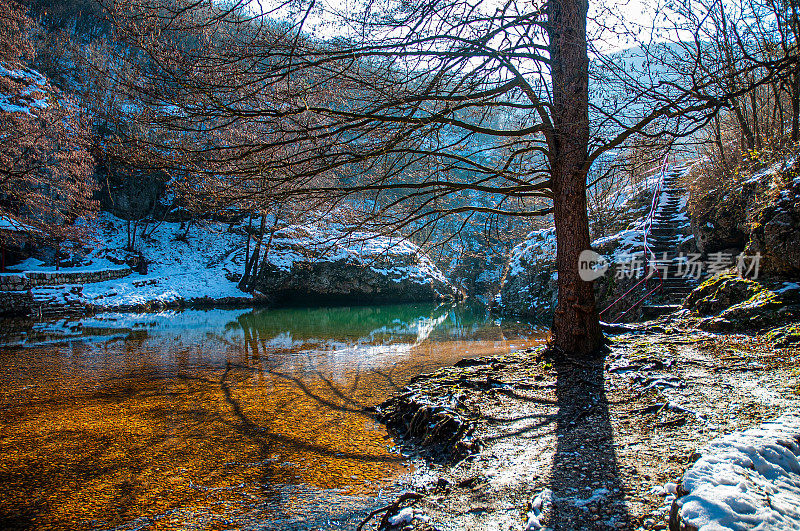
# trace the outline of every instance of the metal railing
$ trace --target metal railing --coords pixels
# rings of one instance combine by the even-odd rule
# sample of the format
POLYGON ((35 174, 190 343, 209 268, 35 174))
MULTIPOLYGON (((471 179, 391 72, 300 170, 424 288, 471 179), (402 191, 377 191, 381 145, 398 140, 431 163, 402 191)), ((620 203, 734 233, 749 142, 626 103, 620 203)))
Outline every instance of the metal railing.
POLYGON ((642 268, 647 270, 647 274, 638 282, 615 300, 599 313, 601 318, 612 308, 622 301, 631 293, 642 285, 646 286, 648 281, 657 275, 659 282, 654 288, 650 289, 642 296, 616 317, 609 324, 615 323, 663 287, 664 277, 662 271, 656 265, 657 261, 648 239, 653 224, 653 220, 660 202, 660 197, 663 192, 664 180, 669 166, 667 154, 662 161, 660 168, 660 174, 653 195, 649 212, 643 226, 643 242, 645 261, 642 268))

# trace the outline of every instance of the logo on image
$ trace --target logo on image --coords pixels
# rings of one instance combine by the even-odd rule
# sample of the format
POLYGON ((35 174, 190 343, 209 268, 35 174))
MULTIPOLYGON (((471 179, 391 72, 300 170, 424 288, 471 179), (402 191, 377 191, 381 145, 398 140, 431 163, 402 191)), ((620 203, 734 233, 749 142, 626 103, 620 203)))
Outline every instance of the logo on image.
POLYGON ((578 267, 579 271, 579 275, 582 280, 587 282, 595 280, 603 276, 609 268, 609 262, 605 257, 591 250, 585 250, 580 253, 578 267))

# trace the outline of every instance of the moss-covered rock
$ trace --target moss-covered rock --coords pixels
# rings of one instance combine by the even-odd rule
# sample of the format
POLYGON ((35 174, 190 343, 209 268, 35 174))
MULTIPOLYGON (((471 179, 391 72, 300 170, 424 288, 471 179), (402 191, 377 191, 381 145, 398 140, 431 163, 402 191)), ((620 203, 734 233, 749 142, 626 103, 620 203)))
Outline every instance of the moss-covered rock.
POLYGON ((800 319, 800 306, 789 304, 773 291, 761 291, 749 299, 734 305, 708 320, 701 323, 701 328, 717 331, 732 331, 763 330, 786 322, 800 319))
POLYGON ((742 278, 733 274, 714 276, 705 281, 688 296, 683 306, 700 315, 714 315, 737 304, 748 300, 766 289, 760 284, 752 280, 742 278))
POLYGON ((778 348, 786 348, 800 346, 800 322, 772 329, 763 336, 773 345, 778 348))
POLYGON ((717 331, 756 331, 769 329, 800 320, 800 285, 795 283, 766 280, 758 281, 741 278, 735 275, 722 275, 708 280, 691 293, 684 304, 684 308, 689 309, 693 314, 707 317, 699 321, 698 326, 703 329, 717 331))

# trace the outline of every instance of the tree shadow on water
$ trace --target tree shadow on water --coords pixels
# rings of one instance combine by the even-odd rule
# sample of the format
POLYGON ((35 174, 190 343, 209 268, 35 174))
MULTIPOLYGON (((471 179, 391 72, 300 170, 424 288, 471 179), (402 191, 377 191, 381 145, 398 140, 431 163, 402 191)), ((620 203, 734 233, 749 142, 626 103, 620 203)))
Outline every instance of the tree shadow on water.
POLYGON ((629 529, 630 517, 624 502, 624 492, 613 441, 614 437, 604 385, 603 358, 590 361, 572 361, 565 359, 556 363, 557 381, 556 395, 559 411, 556 422, 557 443, 551 476, 551 488, 556 496, 549 522, 553 529, 567 530, 590 529, 629 529))

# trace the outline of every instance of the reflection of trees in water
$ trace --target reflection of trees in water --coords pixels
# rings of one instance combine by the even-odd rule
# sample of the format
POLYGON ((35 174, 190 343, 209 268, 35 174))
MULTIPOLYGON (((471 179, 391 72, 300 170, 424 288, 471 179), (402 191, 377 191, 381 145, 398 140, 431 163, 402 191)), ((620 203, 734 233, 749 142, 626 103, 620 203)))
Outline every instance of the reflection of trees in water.
POLYGON ((42 330, 33 330, 27 341, 90 339, 144 344, 147 340, 169 339, 188 345, 201 343, 210 336, 217 339, 234 340, 242 329, 258 330, 258 337, 271 336, 273 349, 297 349, 305 345, 309 348, 331 346, 407 343, 420 343, 426 339, 445 340, 461 339, 502 340, 541 334, 541 329, 527 324, 496 320, 482 304, 441 304, 429 303, 375 306, 320 308, 294 308, 246 310, 190 310, 161 312, 154 314, 103 314, 75 321, 66 321, 58 325, 41 324, 42 330))
POLYGON ((427 327, 431 321, 440 321, 450 313, 451 307, 432 304, 325 308, 297 308, 255 311, 241 316, 236 320, 242 328, 258 332, 259 337, 278 336, 289 333, 297 341, 317 342, 334 339, 344 342, 392 341, 398 338, 406 339, 417 336, 419 330, 427 327))
MULTIPOLYGON (((302 513, 286 495, 286 484, 371 490, 365 481, 379 482, 392 477, 403 467, 398 455, 388 450, 383 428, 374 424, 364 409, 400 390, 413 376, 456 360, 436 357, 433 340, 411 348, 428 335, 452 338, 451 330, 486 330, 489 337, 503 337, 500 327, 462 309, 436 305, 405 305, 393 307, 248 312, 223 325, 182 335, 179 326, 144 328, 126 338, 102 343, 77 343, 48 348, 59 370, 51 386, 59 391, 55 402, 29 408, 28 414, 74 425, 74 434, 86 432, 86 441, 73 438, 69 444, 92 456, 92 468, 48 456, 40 485, 18 485, 18 492, 48 490, 47 469, 59 470, 65 479, 88 477, 82 484, 105 485, 111 499, 96 503, 98 517, 112 510, 121 499, 131 508, 120 519, 163 509, 146 504, 156 498, 180 505, 204 499, 204 491, 181 483, 170 488, 175 469, 185 467, 199 489, 211 488, 209 496, 239 496, 237 490, 257 489, 270 514, 302 513), (125 484, 107 485, 110 477, 127 476, 125 484), (376 363, 372 356, 385 356, 376 363)), ((48 455, 55 456, 66 443, 53 439, 48 455)), ((62 491, 62 500, 81 494, 62 491)))
POLYGON ((260 439, 265 451, 274 451, 274 445, 291 446, 294 451, 314 454, 318 459, 336 454, 340 458, 370 461, 369 454, 348 454, 341 451, 342 434, 351 439, 375 434, 364 433, 363 424, 372 418, 364 409, 399 391, 414 376, 442 363, 427 356, 412 356, 412 347, 427 338, 435 328, 475 321, 474 317, 455 312, 452 307, 428 305, 404 305, 372 308, 325 309, 255 312, 240 316, 237 323, 241 330, 241 343, 226 340, 228 365, 220 385, 233 415, 236 429, 249 436, 260 439), (241 390, 253 384, 269 395, 270 406, 260 411, 271 411, 271 416, 254 418, 258 408, 249 407, 241 401, 258 401, 256 397, 241 390), (374 359, 380 355, 388 356, 384 361, 374 359), (240 382, 232 386, 232 379, 240 382))
MULTIPOLYGON (((446 306, 429 304, 344 308, 295 309, 256 311, 242 315, 235 321, 241 330, 241 344, 228 341, 228 360, 252 371, 260 381, 278 381, 288 384, 306 398, 325 408, 342 408, 355 413, 401 390, 410 378, 440 366, 449 364, 469 354, 458 340, 474 338, 491 341, 506 341, 502 326, 491 318, 484 307, 461 305, 446 306), (439 330, 448 342, 444 357, 436 349, 446 344, 434 341, 418 346, 439 330)), ((542 334, 529 326, 528 333, 535 337, 542 334)))
POLYGON ((297 349, 305 345, 309 348, 331 346, 386 344, 406 342, 413 344, 420 343, 426 339, 465 339, 505 340, 507 334, 513 337, 528 337, 540 335, 544 330, 526 324, 501 322, 490 315, 484 305, 469 304, 451 305, 413 304, 365 307, 357 307, 290 309, 256 311, 240 316, 235 323, 244 330, 249 330, 251 337, 267 338, 273 342, 268 347, 297 349))

